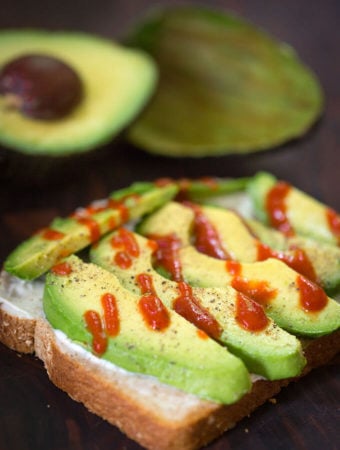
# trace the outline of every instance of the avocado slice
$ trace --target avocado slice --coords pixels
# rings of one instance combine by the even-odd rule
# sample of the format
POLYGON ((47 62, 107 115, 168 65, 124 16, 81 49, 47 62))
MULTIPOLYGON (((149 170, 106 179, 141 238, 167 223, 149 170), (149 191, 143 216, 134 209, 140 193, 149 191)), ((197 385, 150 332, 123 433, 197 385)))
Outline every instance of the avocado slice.
POLYGON ((247 190, 253 201, 255 209, 256 217, 265 224, 280 228, 288 235, 292 235, 296 234, 338 246, 339 245, 340 233, 340 216, 334 211, 322 203, 296 188, 288 183, 282 182, 272 175, 265 172, 260 172, 253 177, 247 185, 247 190), (281 223, 273 224, 273 217, 274 211, 270 213, 269 198, 269 194, 276 203, 276 208, 280 208, 281 223))
MULTIPOLYGON (((241 327, 237 321, 236 316, 237 293, 232 287, 228 286, 223 288, 192 288, 192 294, 201 307, 209 313, 217 322, 221 332, 215 338, 242 359, 251 372, 262 375, 269 379, 278 379, 299 375, 305 363, 300 342, 293 336, 278 327, 274 322, 269 319, 265 328, 257 331, 250 331, 241 327)), ((126 268, 117 263, 117 255, 121 250, 119 246, 111 245, 119 236, 119 230, 105 237, 95 246, 91 248, 90 255, 91 261, 114 273, 125 287, 136 294, 140 294, 141 288, 138 282, 139 274, 147 274, 151 277, 154 290, 168 308, 176 309, 176 301, 180 294, 179 283, 166 279, 152 268, 152 256, 154 248, 149 240, 136 233, 129 232, 139 250, 139 255, 132 258, 131 264, 126 268)))
POLYGON ((294 249, 299 249, 304 251, 313 267, 318 280, 320 284, 330 296, 335 294, 339 290, 340 284, 340 248, 331 244, 314 240, 308 237, 300 236, 287 237, 282 233, 274 229, 269 227, 258 221, 253 219, 246 220, 247 226, 261 242, 273 249, 278 251, 283 255, 290 255, 294 254, 294 249))
POLYGON ((37 53, 54 57, 64 62, 74 69, 82 80, 84 93, 81 102, 70 114, 58 120, 35 120, 20 113, 20 112, 6 106, 6 99, 0 96, 0 143, 6 147, 25 154, 59 156, 88 151, 108 141, 133 119, 146 103, 153 91, 157 80, 157 69, 151 58, 141 51, 125 48, 106 39, 79 32, 57 32, 31 29, 33 30, 4 30, 0 32, 0 68, 17 57, 28 54, 37 53))
POLYGON ((257 262, 258 242, 251 233, 241 218, 233 212, 210 206, 200 206, 200 210, 216 230, 222 246, 227 250, 228 257, 233 263, 232 272, 228 270, 228 262, 213 258, 198 251, 191 243, 191 231, 194 219, 194 213, 192 209, 172 201, 148 217, 139 227, 139 231, 148 236, 171 234, 175 233, 180 239, 182 248, 179 249, 179 260, 181 265, 183 278, 192 285, 204 287, 227 287, 231 285, 242 292, 256 299, 260 294, 262 289, 264 295, 268 297, 268 301, 263 304, 268 315, 281 327, 292 333, 310 337, 314 337, 332 332, 340 326, 340 306, 332 299, 328 298, 322 289, 278 259, 269 258, 261 262, 257 262), (312 301, 315 295, 315 304, 306 305, 303 293, 312 301), (177 216, 181 216, 181 221, 177 220, 177 216), (166 223, 164 230, 162 223, 166 223), (237 274, 231 273, 237 270, 237 274))
POLYGON ((173 184, 159 187, 149 181, 144 183, 134 183, 129 187, 112 193, 107 200, 96 202, 85 208, 77 210, 71 217, 54 219, 50 225, 20 244, 7 258, 4 265, 6 271, 20 278, 31 280, 40 276, 46 272, 59 260, 86 247, 92 242, 98 240, 100 236, 131 219, 136 219, 160 206, 168 201, 176 195, 178 188, 173 184))
MULTIPOLYGON (((309 276, 311 271, 320 285, 330 294, 336 292, 340 284, 340 249, 334 246, 298 236, 288 238, 277 230, 264 226, 261 222, 243 218, 233 210, 208 205, 204 205, 199 208, 207 218, 214 226, 222 243, 228 254, 229 258, 245 263, 249 263, 268 258, 261 258, 259 250, 263 244, 269 247, 269 255, 285 262, 297 271, 301 270, 302 274, 309 276), (307 262, 301 261, 301 255, 296 252, 304 252, 303 259, 307 262)), ((138 228, 140 233, 146 235, 159 234, 160 229, 162 235, 175 233, 184 245, 189 245, 192 240, 192 230, 194 218, 193 210, 183 204, 171 201, 142 221, 138 228)))
POLYGON ((68 273, 58 274, 57 266, 47 275, 43 303, 46 316, 53 327, 64 332, 69 338, 101 358, 129 371, 154 376, 160 381, 201 397, 221 403, 234 403, 248 391, 251 385, 249 374, 241 360, 230 353, 212 339, 200 337, 197 329, 180 316, 162 306, 167 322, 162 329, 149 327, 141 311, 141 302, 144 296, 137 296, 123 288, 116 277, 111 273, 93 264, 85 263, 75 256, 71 256, 61 263, 68 266, 68 273), (99 332, 91 333, 91 323, 87 319, 89 313, 101 323, 99 332), (110 299, 109 305, 113 306, 116 312, 114 316, 107 311, 102 298, 110 299))
POLYGON ((279 260, 270 258, 263 262, 249 263, 238 263, 238 269, 240 273, 235 279, 226 269, 226 262, 199 253, 194 247, 188 246, 179 251, 183 276, 185 280, 194 286, 209 287, 226 287, 231 285, 255 299, 262 298, 259 302, 263 304, 267 315, 272 318, 277 325, 291 333, 298 335, 312 338, 321 336, 337 330, 340 326, 340 304, 327 296, 321 288, 299 275, 295 271, 279 260), (302 298, 301 293, 305 289, 301 286, 305 286, 307 299, 302 298), (312 306, 314 291, 316 295, 316 305, 312 306), (304 299, 309 305, 305 306, 304 299), (317 301, 323 302, 318 306, 317 301))

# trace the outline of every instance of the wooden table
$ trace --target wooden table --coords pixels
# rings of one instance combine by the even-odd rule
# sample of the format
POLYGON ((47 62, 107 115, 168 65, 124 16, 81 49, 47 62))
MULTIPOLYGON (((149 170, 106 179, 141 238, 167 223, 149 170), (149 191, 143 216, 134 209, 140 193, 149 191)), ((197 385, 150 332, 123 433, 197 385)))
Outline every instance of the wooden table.
MULTIPOLYGON (((73 163, 72 170, 57 172, 57 181, 43 186, 31 185, 23 187, 16 183, 22 175, 12 173, 11 182, 0 175, 0 262, 4 259, 12 248, 36 229, 45 225, 56 215, 67 215, 77 206, 86 204, 136 180, 150 180, 163 176, 184 177, 198 177, 206 175, 235 176, 251 175, 261 169, 270 171, 279 177, 287 180, 340 211, 340 188, 339 177, 340 155, 340 70, 339 48, 340 4, 337 0, 310 1, 296 0, 265 2, 260 0, 216 1, 205 2, 225 7, 245 17, 261 26, 278 38, 291 44, 319 77, 326 95, 325 113, 322 119, 303 139, 289 143, 279 149, 248 157, 230 157, 195 160, 179 160, 150 156, 121 141, 109 145, 93 159, 73 163)), ((19 355, 0 345, 0 450, 136 450, 140 447, 128 439, 116 429, 90 413, 50 383, 40 362, 35 357, 19 355)), ((297 384, 292 384, 276 397, 276 404, 269 402, 227 434, 209 446, 209 450, 235 449, 250 450, 302 450, 337 449, 340 441, 339 427, 340 389, 337 361, 330 365, 315 371, 297 384)), ((154 2, 146 0, 134 1, 109 1, 55 2, 7 0, 1 2, 0 27, 36 27, 72 29, 94 32, 109 37, 117 37, 154 2)), ((4 175, 6 162, 0 160, 0 169, 4 175)))

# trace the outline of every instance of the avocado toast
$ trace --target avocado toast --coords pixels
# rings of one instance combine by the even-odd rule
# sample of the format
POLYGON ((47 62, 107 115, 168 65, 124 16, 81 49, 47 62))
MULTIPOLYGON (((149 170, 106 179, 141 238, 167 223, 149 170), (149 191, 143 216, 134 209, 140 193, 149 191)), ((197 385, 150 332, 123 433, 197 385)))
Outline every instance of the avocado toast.
MULTIPOLYGON (((164 181, 134 186, 113 195, 115 202, 100 202, 78 211, 83 220, 75 224, 85 228, 77 234, 83 236, 89 230, 100 229, 94 240, 89 232, 76 251, 67 245, 58 246, 68 237, 69 229, 59 229, 56 221, 12 253, 7 259, 1 288, 4 299, 19 276, 29 281, 20 281, 23 289, 14 291, 19 303, 4 301, 0 310, 1 320, 0 333, 2 341, 18 350, 19 327, 27 319, 31 324, 31 347, 45 363, 52 381, 90 409, 116 425, 148 449, 193 449, 202 446, 231 426, 277 392, 293 378, 297 377, 331 358, 339 350, 339 307, 329 296, 319 311, 303 311, 317 322, 320 311, 332 307, 332 324, 317 337, 308 335, 308 329, 295 335, 277 325, 277 318, 270 319, 265 307, 234 287, 194 286, 185 269, 172 275, 157 253, 162 246, 161 236, 172 222, 165 221, 149 234, 147 227, 170 202, 184 196, 192 200, 195 185, 164 181), (222 318, 200 301, 205 295, 212 304, 227 296, 226 315, 243 334, 258 339, 272 328, 287 337, 278 345, 276 353, 267 355, 278 366, 279 354, 289 339, 295 347, 291 371, 272 374, 263 371, 263 352, 259 351, 252 361, 241 352, 247 344, 236 346, 226 342, 219 343, 219 336, 224 336, 222 318), (19 300, 28 291, 37 289, 40 302, 39 314, 33 311, 24 314, 19 300), (130 299, 139 321, 137 328, 143 329, 144 336, 125 331, 134 326, 125 324, 124 317, 135 313, 123 313, 127 302, 120 303, 125 297, 130 299), (39 251, 45 252, 46 242, 59 250, 53 253, 57 259, 41 258, 39 251), (199 361, 200 354, 185 348, 185 344, 192 348, 209 348, 209 358, 199 361), (174 335, 193 336, 185 342, 171 339, 171 345, 164 337, 175 329, 174 335), (169 308, 161 286, 176 301, 177 307, 169 308), (78 257, 69 255, 92 243, 91 251, 78 257), (99 213, 109 227, 95 227, 99 213), (45 261, 34 264, 42 270, 31 272, 30 261, 45 261), (173 328, 174 320, 183 323, 183 332, 173 328), (121 220, 109 220, 113 212, 118 210, 121 220), (196 363, 207 374, 203 378, 195 368, 196 363), (145 259, 143 241, 149 251, 149 260, 145 259), (175 419, 173 412, 180 403, 182 408, 175 419), (259 321, 258 329, 249 329, 249 325, 259 321), (132 272, 137 263, 144 271, 132 272), (102 254, 105 244, 112 254, 102 254), (108 404, 108 395, 115 399, 114 404, 108 404), (20 266, 23 254, 28 264, 20 266), (38 277, 48 271, 44 282, 38 277), (129 224, 129 228, 121 227, 124 221, 129 224), (190 325, 181 315, 194 322, 190 325), (209 388, 209 367, 212 381, 209 388), (108 260, 113 270, 108 271, 108 260), (150 197, 159 199, 150 203, 150 197), (107 235, 99 242, 101 234, 107 235), (37 258, 33 256, 39 247, 37 258)), ((197 248, 198 232, 191 227, 180 235, 183 241, 188 238, 187 245, 166 248, 180 252, 191 247, 197 248)), ((203 182, 207 191, 200 202, 219 203, 214 195, 218 190, 203 182)), ((236 267, 241 262, 228 258, 222 259, 210 255, 213 261, 236 267)), ((250 190, 253 178, 243 185, 250 190)), ((183 216, 178 214, 175 221, 182 222, 183 216)), ((207 257, 200 248, 199 255, 207 257)), ((195 260, 190 264, 194 272, 195 260)))

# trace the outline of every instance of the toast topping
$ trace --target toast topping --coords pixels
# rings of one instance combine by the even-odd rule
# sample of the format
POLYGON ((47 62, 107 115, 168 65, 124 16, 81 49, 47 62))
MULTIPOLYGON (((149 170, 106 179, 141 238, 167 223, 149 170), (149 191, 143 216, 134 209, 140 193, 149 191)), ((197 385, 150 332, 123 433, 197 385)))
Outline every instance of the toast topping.
POLYGON ((193 231, 194 239, 194 244, 198 251, 213 257, 224 260, 230 259, 230 257, 224 248, 217 232, 214 226, 209 220, 198 205, 191 204, 187 204, 193 209, 194 213, 193 231))
POLYGON ((238 292, 236 298, 236 306, 235 317, 240 326, 249 331, 255 332, 264 330, 268 325, 269 321, 261 305, 260 305, 255 301, 243 294, 242 292, 238 292))
POLYGON ((175 299, 173 303, 173 307, 176 312, 215 339, 219 338, 222 332, 221 328, 217 320, 210 314, 208 310, 201 305, 194 295, 191 287, 183 281, 178 282, 178 288, 180 292, 180 296, 175 299))
POLYGON ((298 274, 296 282, 299 289, 300 297, 300 303, 303 309, 308 312, 316 312, 320 311, 325 308, 328 302, 328 298, 323 289, 322 289, 317 285, 306 278, 298 274))
POLYGON ((120 250, 115 254, 114 261, 119 267, 128 269, 132 263, 132 259, 139 256, 139 248, 137 242, 132 233, 128 230, 124 228, 120 228, 116 234, 112 238, 110 242, 113 248, 119 248, 120 250))
POLYGON ((333 234, 337 239, 338 245, 340 245, 340 216, 333 210, 327 207, 326 212, 326 216, 328 225, 330 229, 333 234))
POLYGON ((148 236, 150 242, 155 242, 156 246, 156 249, 153 254, 155 267, 161 267, 166 270, 171 277, 174 281, 181 281, 182 279, 181 263, 180 262, 178 251, 181 246, 181 241, 175 233, 174 233, 163 236, 153 234, 148 236))
POLYGON ((52 241, 61 239, 64 237, 64 233, 61 232, 53 229, 51 228, 44 228, 40 233, 41 237, 46 240, 50 240, 52 241))
POLYGON ((280 260, 299 273, 305 276, 311 280, 317 282, 317 277, 312 263, 308 256, 304 250, 299 248, 292 249, 288 252, 276 251, 260 241, 258 241, 257 244, 257 261, 263 261, 269 258, 275 258, 280 260))
POLYGON ((86 325, 86 327, 91 334, 93 338, 92 343, 92 347, 95 354, 102 355, 106 351, 107 345, 107 337, 103 329, 102 322, 100 316, 98 312, 93 310, 89 310, 84 313, 84 318, 86 325))
POLYGON ((278 182, 271 188, 267 194, 266 203, 266 207, 270 222, 272 226, 282 232, 287 236, 292 236, 294 232, 286 213, 286 206, 285 201, 287 196, 291 189, 290 185, 284 182, 278 182))
POLYGON ((104 293, 101 298, 101 302, 104 314, 105 328, 107 334, 112 337, 118 335, 120 329, 120 325, 119 314, 117 303, 115 296, 110 293, 104 293))
POLYGON ((152 282, 152 277, 147 274, 139 274, 136 278, 141 290, 142 294, 143 294, 139 301, 139 308, 144 320, 151 329, 157 331, 161 331, 165 329, 169 326, 170 320, 169 314, 162 302, 157 295, 152 282))
POLYGON ((66 262, 62 262, 58 264, 57 264, 51 268, 51 272, 56 275, 65 276, 70 275, 72 272, 72 268, 70 264, 66 262))

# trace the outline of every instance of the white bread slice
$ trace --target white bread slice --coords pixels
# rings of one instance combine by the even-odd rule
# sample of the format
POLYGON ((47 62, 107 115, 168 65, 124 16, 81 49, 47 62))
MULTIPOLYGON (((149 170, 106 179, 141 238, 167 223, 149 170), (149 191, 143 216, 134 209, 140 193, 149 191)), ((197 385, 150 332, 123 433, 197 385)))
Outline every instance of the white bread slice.
MULTIPOLYGON (((55 332, 44 319, 38 319, 35 331, 35 350, 38 357, 43 360, 51 381, 57 386, 68 393, 75 400, 81 402, 91 411, 116 426, 128 436, 149 450, 191 450, 198 449, 219 436, 277 393, 292 380, 269 381, 254 378, 252 390, 234 405, 223 405, 203 400, 174 388, 160 383, 151 377, 129 373, 109 363, 104 362, 70 341, 61 332, 55 332)), ((326 363, 340 350, 340 331, 311 341, 303 342, 308 363, 302 375, 307 373, 313 368, 326 363)))
POLYGON ((37 318, 43 317, 42 302, 43 287, 44 285, 42 281, 36 281, 32 282, 24 281, 10 275, 3 271, 0 275, 0 341, 8 347, 21 353, 34 353, 34 332, 37 318))
MULTIPOLYGON (((25 282, 2 272, 0 279, 0 340, 9 347, 20 352, 35 352, 44 363, 51 381, 74 399, 81 402, 90 410, 119 428, 132 439, 151 450, 192 450, 200 448, 229 429, 286 386, 292 380, 267 381, 254 376, 252 391, 233 405, 221 405, 203 400, 174 388, 160 383, 152 377, 129 373, 107 362, 101 360, 69 340, 61 332, 53 330, 45 319, 42 308, 43 281, 25 282)), ((340 349, 340 330, 330 335, 316 339, 303 341, 304 350, 308 363, 303 375, 313 368, 327 363, 340 349)))

